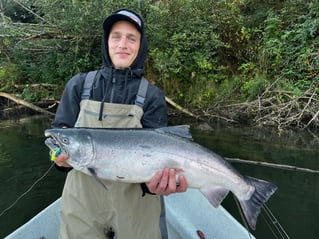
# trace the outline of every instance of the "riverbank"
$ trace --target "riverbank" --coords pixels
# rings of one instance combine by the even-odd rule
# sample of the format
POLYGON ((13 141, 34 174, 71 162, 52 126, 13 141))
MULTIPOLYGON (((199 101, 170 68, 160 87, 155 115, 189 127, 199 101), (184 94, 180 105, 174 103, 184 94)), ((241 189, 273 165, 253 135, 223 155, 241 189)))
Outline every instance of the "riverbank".
MULTIPOLYGON (((306 109, 304 108, 294 109, 295 113, 288 115, 285 111, 292 111, 291 107, 291 103, 283 105, 270 105, 268 100, 268 107, 265 102, 260 101, 256 101, 232 104, 219 103, 210 108, 187 108, 187 106, 182 106, 176 103, 171 99, 167 97, 168 113, 170 117, 181 118, 188 117, 194 120, 211 124, 219 124, 229 126, 233 126, 242 125, 254 127, 268 127, 280 131, 285 130, 309 130, 314 131, 318 130, 319 124, 319 111, 310 115, 308 111, 314 111, 315 109, 306 109)), ((59 103, 58 101, 53 99, 40 101, 32 103, 9 94, 0 92, 0 120, 14 119, 39 114, 54 116, 56 110, 59 103)), ((310 107, 308 104, 304 107, 310 107)))

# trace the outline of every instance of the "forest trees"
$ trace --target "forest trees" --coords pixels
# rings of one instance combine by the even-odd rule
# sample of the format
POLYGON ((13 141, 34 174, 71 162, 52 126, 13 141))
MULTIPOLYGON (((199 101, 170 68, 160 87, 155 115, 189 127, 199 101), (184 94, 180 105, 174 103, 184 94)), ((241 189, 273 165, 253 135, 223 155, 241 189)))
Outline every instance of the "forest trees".
POLYGON ((319 1, 288 0, 284 1, 240 0, 200 0, 196 1, 186 0, 163 1, 157 0, 124 0, 120 1, 102 0, 91 1, 83 0, 0 0, 0 91, 19 94, 32 100, 36 100, 42 97, 54 97, 59 98, 64 85, 73 74, 99 68, 101 64, 100 47, 102 30, 101 24, 105 16, 114 10, 124 7, 130 8, 140 13, 146 21, 149 44, 149 55, 146 66, 147 78, 163 88, 168 96, 184 106, 209 119, 222 118, 234 122, 276 126, 280 128, 298 127, 305 128, 319 126, 319 46, 319 1), (48 82, 57 86, 54 91, 43 90, 35 92, 27 87, 17 89, 13 86, 48 82))

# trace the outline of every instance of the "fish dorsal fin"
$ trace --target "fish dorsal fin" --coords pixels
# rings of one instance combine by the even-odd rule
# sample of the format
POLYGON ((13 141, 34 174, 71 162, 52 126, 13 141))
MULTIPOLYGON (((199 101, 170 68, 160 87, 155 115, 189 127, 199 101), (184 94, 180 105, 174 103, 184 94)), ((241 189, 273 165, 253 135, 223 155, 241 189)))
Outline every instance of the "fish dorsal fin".
POLYGON ((189 131, 190 127, 189 125, 178 125, 176 126, 172 126, 164 127, 156 129, 157 132, 161 133, 165 133, 177 136, 188 140, 193 141, 192 135, 191 135, 189 131))

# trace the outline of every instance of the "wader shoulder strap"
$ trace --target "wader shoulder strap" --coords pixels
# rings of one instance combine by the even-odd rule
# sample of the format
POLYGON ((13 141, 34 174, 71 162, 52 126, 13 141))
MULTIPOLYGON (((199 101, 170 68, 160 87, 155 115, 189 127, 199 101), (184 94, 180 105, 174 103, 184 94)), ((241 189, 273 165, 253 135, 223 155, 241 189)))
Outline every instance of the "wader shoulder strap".
MULTIPOLYGON (((81 100, 89 99, 90 95, 90 93, 97 71, 90 71, 86 76, 84 83, 82 92, 81 96, 81 100)), ((135 105, 136 105, 142 108, 143 108, 145 100, 148 87, 149 84, 147 80, 143 77, 142 78, 139 87, 137 95, 136 94, 135 105)))
POLYGON ((95 77, 97 73, 97 69, 96 71, 92 71, 88 72, 88 74, 86 76, 84 83, 82 92, 81 96, 81 100, 89 99, 91 90, 95 77))
POLYGON ((144 104, 149 83, 148 82, 144 77, 142 77, 139 87, 138 92, 136 96, 135 105, 136 105, 142 108, 143 109, 144 104))

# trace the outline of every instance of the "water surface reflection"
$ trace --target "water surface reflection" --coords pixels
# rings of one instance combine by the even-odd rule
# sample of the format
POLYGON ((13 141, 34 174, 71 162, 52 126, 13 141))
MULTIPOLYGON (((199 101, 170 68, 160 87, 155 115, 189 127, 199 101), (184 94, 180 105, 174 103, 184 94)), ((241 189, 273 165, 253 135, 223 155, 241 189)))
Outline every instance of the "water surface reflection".
MULTIPOLYGON (((291 131, 283 132, 278 136, 278 132, 267 129, 254 129, 247 127, 242 127, 238 128, 215 128, 211 133, 204 133, 197 130, 193 130, 193 135, 196 141, 206 147, 225 157, 234 158, 238 158, 257 161, 264 161, 279 164, 284 164, 319 170, 319 135, 315 133, 305 132, 293 132, 291 131)), ((261 166, 238 163, 232 163, 242 174, 251 176, 273 182, 278 186, 278 190, 275 195, 271 198, 267 204, 291 238, 318 238, 319 230, 317 224, 319 216, 319 173, 309 173, 293 170, 285 170, 261 166)), ((257 225, 257 229, 254 233, 258 239, 263 239, 276 238, 271 232, 263 218, 266 213, 262 213, 257 225)), ((228 197, 223 204, 240 222, 241 219, 236 206, 232 197, 228 197)))

